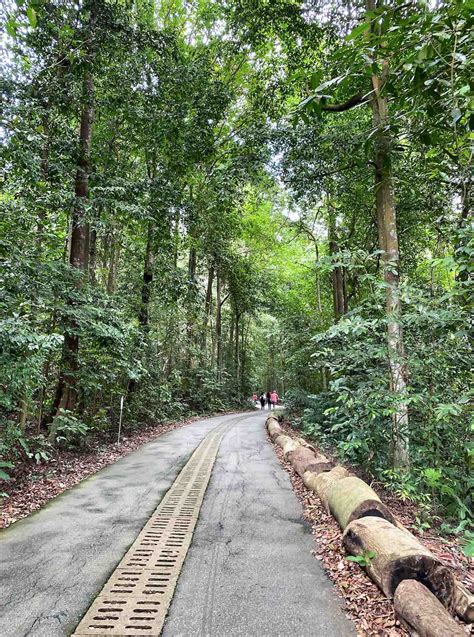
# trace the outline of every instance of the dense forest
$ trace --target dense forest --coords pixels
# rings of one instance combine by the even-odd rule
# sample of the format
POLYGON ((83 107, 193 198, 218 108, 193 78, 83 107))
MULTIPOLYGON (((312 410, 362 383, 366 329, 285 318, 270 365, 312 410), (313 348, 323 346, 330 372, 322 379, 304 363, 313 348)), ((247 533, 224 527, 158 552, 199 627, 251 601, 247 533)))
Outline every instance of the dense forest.
POLYGON ((251 393, 276 389, 298 426, 372 474, 385 485, 444 518, 446 530, 468 530, 474 461, 469 384, 473 358, 469 337, 474 246, 469 219, 472 163, 472 0, 272 0, 17 0, 3 3, 0 228, 0 443, 2 490, 8 490, 8 473, 17 462, 47 462, 55 447, 80 447, 116 433, 122 399, 124 429, 217 410, 248 408, 251 393))

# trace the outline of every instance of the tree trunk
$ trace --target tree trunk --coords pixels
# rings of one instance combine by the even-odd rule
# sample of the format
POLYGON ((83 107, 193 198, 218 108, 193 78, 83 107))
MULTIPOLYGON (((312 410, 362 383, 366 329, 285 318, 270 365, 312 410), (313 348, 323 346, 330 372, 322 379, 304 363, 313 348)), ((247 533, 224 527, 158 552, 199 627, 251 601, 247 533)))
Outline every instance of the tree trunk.
POLYGON ((222 382, 222 303, 221 299, 222 293, 222 279, 219 269, 217 272, 216 312, 216 335, 217 353, 216 357, 217 371, 217 378, 218 382, 222 382))
MULTIPOLYGON (((93 101, 94 97, 93 80, 89 69, 84 72, 83 85, 83 108, 81 118, 79 140, 79 154, 75 184, 75 199, 72 216, 72 220, 69 263, 72 267, 80 272, 75 284, 78 290, 84 285, 84 273, 87 268, 88 256, 87 252, 88 236, 88 225, 86 217, 85 203, 88 196, 88 184, 90 169, 90 159, 93 123, 93 101)), ((61 409, 74 410, 77 399, 77 382, 79 343, 78 326, 76 319, 69 319, 65 330, 62 355, 61 369, 54 402, 54 414, 61 409)), ((74 301, 70 300, 69 305, 74 307, 74 301)))
POLYGON ((409 533, 398 528, 381 518, 377 517, 364 517, 349 524, 343 535, 343 544, 349 553, 356 556, 366 556, 370 551, 375 553, 374 558, 365 558, 369 560, 365 567, 369 575, 387 597, 392 598, 400 582, 406 579, 416 579, 428 587, 444 605, 450 609, 453 604, 455 589, 455 582, 454 577, 450 569, 442 565, 437 558, 413 536, 409 533))
POLYGON ((397 526, 397 521, 386 505, 382 503, 373 489, 362 480, 354 476, 350 476, 335 482, 327 492, 327 499, 330 511, 334 516, 343 530, 354 520, 367 516, 375 516, 383 518, 397 526))
POLYGON ((145 333, 148 332, 149 326, 149 310, 153 280, 154 252, 154 225, 153 220, 150 219, 148 223, 147 242, 145 253, 141 293, 141 301, 139 313, 139 323, 145 333))
POLYGON ((193 352, 196 341, 196 279, 197 257, 196 249, 192 246, 189 251, 188 262, 188 288, 186 308, 186 334, 187 338, 186 351, 186 367, 191 370, 195 365, 195 360, 193 352))
POLYGON ((240 332, 240 320, 241 314, 236 310, 235 319, 235 345, 234 349, 235 367, 235 377, 238 388, 239 386, 239 382, 241 370, 240 349, 240 342, 239 338, 240 332))
POLYGON ((202 329, 201 348, 201 358, 202 364, 206 359, 207 332, 212 305, 212 295, 214 276, 214 267, 215 266, 211 265, 208 270, 208 275, 206 291, 204 311, 204 320, 202 329))
POLYGON ((338 258, 339 247, 337 241, 335 223, 332 211, 330 211, 328 216, 329 222, 328 226, 329 242, 329 251, 333 265, 331 276, 332 280, 333 303, 334 313, 334 317, 336 322, 342 317, 345 312, 345 308, 347 304, 344 293, 344 288, 343 267, 335 264, 338 258))
MULTIPOLYGON (((49 165, 50 143, 50 135, 49 114, 46 112, 42 119, 43 132, 45 137, 45 142, 42 150, 41 165, 41 171, 42 179, 45 183, 45 187, 43 193, 43 197, 46 191, 46 187, 49 183, 49 165)), ((44 232, 47 214, 47 207, 40 196, 40 203, 38 213, 37 221, 36 242, 38 255, 40 255, 43 249, 44 237, 44 232)))
POLYGON ((114 294, 116 289, 116 285, 120 255, 120 244, 117 237, 117 230, 114 228, 113 232, 110 238, 109 251, 109 258, 107 280, 107 293, 110 295, 114 294))
MULTIPOLYGON (((371 102, 374 126, 377 132, 375 139, 375 169, 376 213, 379 243, 379 248, 382 252, 382 258, 386 295, 387 338, 390 380, 390 390, 393 394, 397 403, 392 419, 393 464, 395 468, 406 468, 409 464, 409 451, 408 428, 409 424, 408 407, 405 399, 407 372, 401 323, 402 311, 400 293, 399 250, 396 214, 391 166, 391 155, 389 131, 389 120, 387 99, 382 94, 383 85, 387 80, 389 73, 388 61, 383 60, 382 65, 382 76, 372 75, 373 92, 371 102)), ((376 7, 376 0, 366 0, 367 11, 374 11, 376 7)))
POLYGON ((466 633, 455 621, 436 597, 421 583, 413 579, 406 579, 400 583, 395 592, 394 599, 394 604, 396 615, 411 634, 417 637, 465 637, 466 633))

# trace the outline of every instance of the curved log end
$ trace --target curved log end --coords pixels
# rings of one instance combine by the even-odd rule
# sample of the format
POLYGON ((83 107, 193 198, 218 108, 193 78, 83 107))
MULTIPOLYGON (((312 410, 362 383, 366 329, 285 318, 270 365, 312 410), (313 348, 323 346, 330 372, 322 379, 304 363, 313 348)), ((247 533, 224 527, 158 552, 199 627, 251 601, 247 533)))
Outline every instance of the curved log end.
POLYGON ((442 565, 433 558, 423 555, 413 555, 393 562, 389 575, 390 581, 388 585, 392 597, 399 586, 404 580, 415 580, 425 586, 447 608, 451 611, 453 607, 455 591, 455 582, 454 577, 449 568, 442 565))
POLYGON ((381 518, 386 520, 392 524, 397 526, 397 521, 387 506, 380 501, 371 499, 372 500, 366 500, 356 507, 349 517, 348 524, 354 520, 371 516, 381 518))

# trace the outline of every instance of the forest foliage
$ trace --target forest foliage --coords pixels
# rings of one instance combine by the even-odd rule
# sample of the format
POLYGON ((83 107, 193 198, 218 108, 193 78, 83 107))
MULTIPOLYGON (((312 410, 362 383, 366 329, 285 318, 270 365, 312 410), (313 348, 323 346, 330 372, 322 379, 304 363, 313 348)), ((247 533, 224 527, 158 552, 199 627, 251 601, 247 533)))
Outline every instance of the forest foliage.
POLYGON ((109 0, 70 2, 27 0, 7 3, 3 8, 0 226, 1 280, 0 311, 0 478, 6 479, 15 462, 46 462, 56 446, 80 447, 116 435, 120 398, 125 398, 125 429, 186 415, 247 406, 250 393, 276 388, 306 433, 363 467, 384 484, 446 519, 446 528, 464 530, 472 518, 472 353, 469 329, 474 248, 470 212, 472 161, 472 0, 446 2, 257 0, 199 1, 109 0))

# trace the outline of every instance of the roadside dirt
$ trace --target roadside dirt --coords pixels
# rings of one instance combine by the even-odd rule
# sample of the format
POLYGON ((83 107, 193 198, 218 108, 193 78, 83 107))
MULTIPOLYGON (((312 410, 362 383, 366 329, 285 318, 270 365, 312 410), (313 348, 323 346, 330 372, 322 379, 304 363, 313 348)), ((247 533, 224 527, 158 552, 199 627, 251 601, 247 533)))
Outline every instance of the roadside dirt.
POLYGON ((168 432, 191 424, 201 419, 212 417, 211 415, 193 417, 179 422, 144 426, 123 437, 120 443, 112 442, 103 442, 87 452, 58 450, 48 462, 38 465, 32 462, 19 463, 11 473, 11 480, 0 485, 0 491, 6 491, 9 495, 1 501, 0 528, 5 528, 43 506, 50 500, 101 469, 145 444, 168 432))

